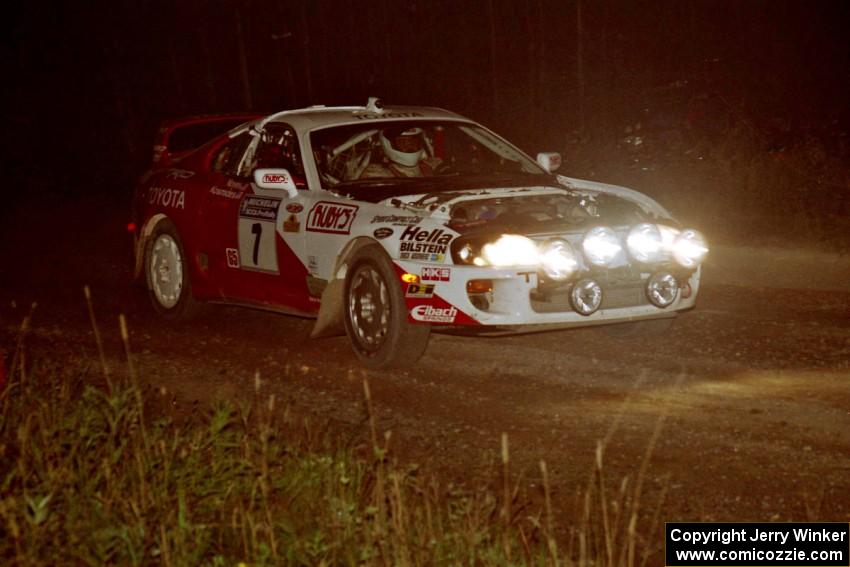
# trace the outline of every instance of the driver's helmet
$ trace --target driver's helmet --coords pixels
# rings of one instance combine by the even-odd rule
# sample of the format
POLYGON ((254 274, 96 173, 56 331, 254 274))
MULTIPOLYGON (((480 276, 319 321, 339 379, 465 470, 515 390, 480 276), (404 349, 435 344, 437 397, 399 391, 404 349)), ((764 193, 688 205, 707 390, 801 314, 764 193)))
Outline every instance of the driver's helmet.
POLYGON ((401 166, 408 167, 414 167, 426 156, 426 152, 424 148, 423 131, 420 127, 408 128, 410 129, 394 128, 389 128, 381 131, 380 140, 382 148, 386 156, 393 162, 401 166))

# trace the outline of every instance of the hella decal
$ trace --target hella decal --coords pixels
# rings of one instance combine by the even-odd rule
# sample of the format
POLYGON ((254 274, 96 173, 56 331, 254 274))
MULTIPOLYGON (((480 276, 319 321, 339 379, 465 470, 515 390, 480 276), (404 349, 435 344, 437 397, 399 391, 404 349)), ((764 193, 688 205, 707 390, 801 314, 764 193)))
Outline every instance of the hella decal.
POLYGON ((375 230, 373 234, 376 239, 383 239, 388 237, 392 235, 394 231, 390 228, 386 227, 382 227, 375 230))
POLYGON ((295 214, 299 213, 303 211, 303 206, 299 203, 290 203, 286 205, 286 210, 287 212, 295 214))
POLYGON ((185 209, 185 195, 184 191, 167 188, 153 187, 148 188, 148 203, 152 205, 181 209, 185 209))
POLYGON ((451 275, 451 269, 446 267, 441 267, 427 266, 422 268, 422 272, 421 277, 423 281, 450 281, 451 275))
POLYGON ((453 306, 443 308, 435 307, 431 305, 419 305, 410 311, 411 317, 415 320, 424 322, 439 323, 453 323, 459 311, 453 306))
POLYGON ((444 256, 447 252, 447 247, 453 238, 452 234, 446 232, 441 229, 428 230, 415 226, 407 226, 400 236, 400 259, 414 259, 438 261, 442 261, 444 256))
POLYGON ((306 231, 339 234, 350 234, 351 226, 355 218, 358 206, 330 202, 320 201, 313 206, 308 215, 306 231))

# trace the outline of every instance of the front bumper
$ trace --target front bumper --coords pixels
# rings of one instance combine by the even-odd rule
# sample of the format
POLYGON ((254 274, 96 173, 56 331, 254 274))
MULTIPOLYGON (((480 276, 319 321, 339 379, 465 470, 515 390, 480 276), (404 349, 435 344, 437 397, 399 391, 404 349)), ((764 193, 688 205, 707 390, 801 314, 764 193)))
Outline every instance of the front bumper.
MULTIPOLYGON (((454 265, 441 267, 448 268, 451 272, 442 274, 442 280, 448 277, 448 281, 429 281, 427 275, 429 266, 414 262, 397 261, 399 268, 407 273, 423 275, 423 283, 434 285, 434 299, 449 304, 469 317, 457 320, 473 324, 501 327, 565 327, 575 327, 670 317, 677 312, 693 308, 698 294, 701 268, 689 276, 686 283, 689 293, 684 293, 681 288, 672 304, 665 308, 656 307, 646 299, 643 286, 649 274, 641 274, 630 282, 603 281, 603 299, 599 310, 587 316, 578 313, 570 306, 567 296, 555 294, 543 297, 537 272, 520 269, 501 269, 454 265), (472 280, 491 280, 493 290, 488 294, 485 302, 467 292, 467 283, 472 280)), ((409 308, 417 303, 408 302, 409 308)))

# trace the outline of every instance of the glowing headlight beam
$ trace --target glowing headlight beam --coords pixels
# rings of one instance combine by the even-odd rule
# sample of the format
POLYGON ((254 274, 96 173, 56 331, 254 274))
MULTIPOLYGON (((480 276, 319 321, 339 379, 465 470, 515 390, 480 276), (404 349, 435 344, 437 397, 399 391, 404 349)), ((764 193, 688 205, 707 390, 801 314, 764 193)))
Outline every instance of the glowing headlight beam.
POLYGON ((572 246, 567 241, 560 239, 553 239, 545 244, 540 255, 540 261, 544 271, 549 278, 558 281, 562 281, 568 279, 577 269, 579 264, 572 246))
POLYGON ((619 239, 613 229, 606 227, 595 227, 588 231, 584 238, 582 245, 585 255, 589 262, 597 266, 607 266, 611 264, 622 249, 619 239))
POLYGON ((650 263, 660 260, 663 249, 663 244, 661 232, 656 225, 647 223, 642 223, 633 227, 629 232, 626 241, 629 252, 636 261, 643 263, 650 263))
POLYGON ((709 250, 706 242, 703 236, 697 231, 693 229, 685 229, 678 237, 675 241, 672 247, 673 256, 678 263, 687 268, 693 268, 699 265, 703 261, 709 250))
POLYGON ((537 245, 529 238, 517 235, 503 235, 495 243, 485 244, 482 248, 482 256, 487 264, 498 267, 539 265, 540 255, 537 245))

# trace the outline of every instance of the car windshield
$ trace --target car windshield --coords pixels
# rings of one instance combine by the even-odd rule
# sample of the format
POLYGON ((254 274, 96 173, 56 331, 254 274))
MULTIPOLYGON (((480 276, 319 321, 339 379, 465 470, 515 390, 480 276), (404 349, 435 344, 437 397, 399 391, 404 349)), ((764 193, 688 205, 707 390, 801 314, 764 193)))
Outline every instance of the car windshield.
POLYGON ((529 184, 528 176, 543 176, 548 175, 537 164, 505 141, 472 122, 396 121, 385 123, 367 122, 321 129, 311 133, 311 143, 323 188, 340 192, 356 189, 358 193, 366 192, 370 186, 379 192, 386 192, 388 185, 405 185, 416 180, 425 181, 433 188, 444 180, 447 188, 476 181, 493 183, 493 178, 512 179, 517 183, 517 177, 529 184))

